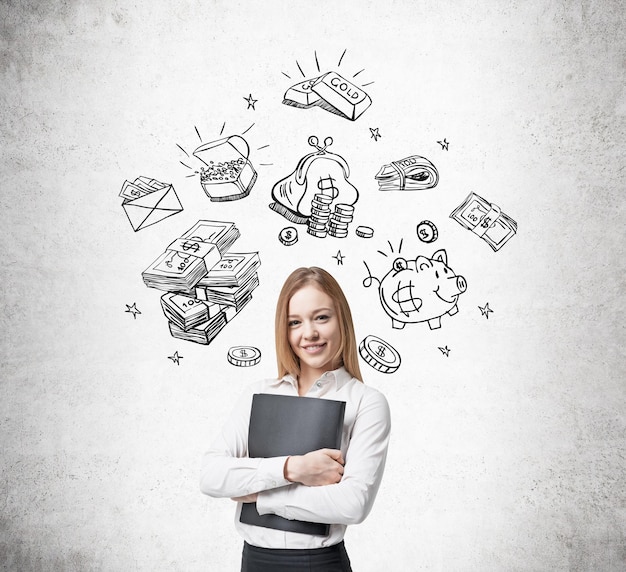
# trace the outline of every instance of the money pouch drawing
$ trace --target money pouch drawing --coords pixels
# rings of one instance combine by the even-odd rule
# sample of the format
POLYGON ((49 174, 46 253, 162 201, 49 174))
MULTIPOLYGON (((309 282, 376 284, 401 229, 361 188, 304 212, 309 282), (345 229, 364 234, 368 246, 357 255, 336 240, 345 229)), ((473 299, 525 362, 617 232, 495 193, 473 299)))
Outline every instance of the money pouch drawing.
POLYGON ((211 201, 218 202, 237 200, 248 196, 257 178, 257 173, 249 160, 250 148, 244 137, 234 135, 204 144, 199 147, 192 154, 201 161, 207 167, 201 167, 200 174, 201 186, 211 201))
POLYGON ((458 312, 457 299, 468 288, 464 277, 456 274, 448 265, 446 250, 437 250, 431 258, 420 255, 414 260, 407 260, 400 257, 395 259, 390 271, 380 280, 370 275, 364 282, 364 286, 369 287, 375 279, 379 284, 379 294, 382 307, 392 320, 392 328, 401 329, 408 323, 427 322, 431 330, 441 328, 441 316, 446 315, 453 315, 458 312))
POLYGON ((269 207, 294 223, 307 225, 309 234, 322 238, 329 234, 338 238, 342 238, 348 235, 348 225, 352 220, 354 205, 358 200, 359 192, 348 180, 350 172, 348 164, 343 157, 326 149, 334 142, 330 136, 324 140, 324 146, 320 146, 317 136, 310 136, 307 142, 316 150, 302 157, 293 172, 276 183, 272 189, 273 202, 269 207))

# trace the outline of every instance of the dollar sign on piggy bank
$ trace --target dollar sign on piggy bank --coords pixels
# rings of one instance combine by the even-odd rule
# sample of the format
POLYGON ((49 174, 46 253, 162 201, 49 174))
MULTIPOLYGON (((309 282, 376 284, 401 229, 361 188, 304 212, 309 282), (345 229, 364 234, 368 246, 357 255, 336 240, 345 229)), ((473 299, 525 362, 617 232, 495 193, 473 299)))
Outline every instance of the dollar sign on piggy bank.
POLYGON ((453 315, 458 312, 457 302, 459 295, 466 291, 467 285, 463 276, 457 275, 447 264, 447 255, 444 249, 435 252, 431 259, 420 255, 414 260, 407 260, 403 258, 396 258, 391 269, 379 282, 379 293, 382 307, 391 318, 393 328, 402 329, 406 323, 428 322, 430 329, 441 328, 441 318, 444 314, 453 315))

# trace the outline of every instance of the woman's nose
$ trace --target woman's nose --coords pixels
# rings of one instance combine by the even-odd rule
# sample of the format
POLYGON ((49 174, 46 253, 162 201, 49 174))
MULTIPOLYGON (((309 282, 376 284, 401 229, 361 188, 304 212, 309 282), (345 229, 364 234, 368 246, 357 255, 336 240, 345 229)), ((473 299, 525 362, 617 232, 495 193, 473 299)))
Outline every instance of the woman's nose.
POLYGON ((313 339, 317 337, 318 333, 313 322, 305 322, 304 327, 304 334, 305 338, 309 339, 313 339))

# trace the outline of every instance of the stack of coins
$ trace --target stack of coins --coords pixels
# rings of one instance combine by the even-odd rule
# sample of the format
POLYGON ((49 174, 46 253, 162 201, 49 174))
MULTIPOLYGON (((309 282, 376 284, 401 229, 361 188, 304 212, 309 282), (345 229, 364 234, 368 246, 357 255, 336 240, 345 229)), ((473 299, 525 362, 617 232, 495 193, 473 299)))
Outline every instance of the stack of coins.
POLYGON ((319 238, 327 237, 329 220, 331 216, 330 204, 332 203, 332 197, 321 193, 316 193, 311 203, 311 215, 308 221, 308 225, 307 232, 310 234, 319 238))
POLYGON ((330 216, 328 226, 328 231, 330 235, 336 238, 344 238, 348 236, 348 227, 353 219, 354 207, 348 204, 338 203, 335 207, 334 211, 330 216))

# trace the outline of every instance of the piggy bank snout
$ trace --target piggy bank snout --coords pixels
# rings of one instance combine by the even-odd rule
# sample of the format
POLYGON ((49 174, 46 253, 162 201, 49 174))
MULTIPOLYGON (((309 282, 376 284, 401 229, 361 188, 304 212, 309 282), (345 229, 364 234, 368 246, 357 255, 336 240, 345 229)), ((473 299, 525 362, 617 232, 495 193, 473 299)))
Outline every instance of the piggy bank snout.
POLYGON ((464 277, 462 276, 457 276, 456 279, 456 285, 460 293, 462 293, 466 291, 467 287, 467 283, 464 277))

